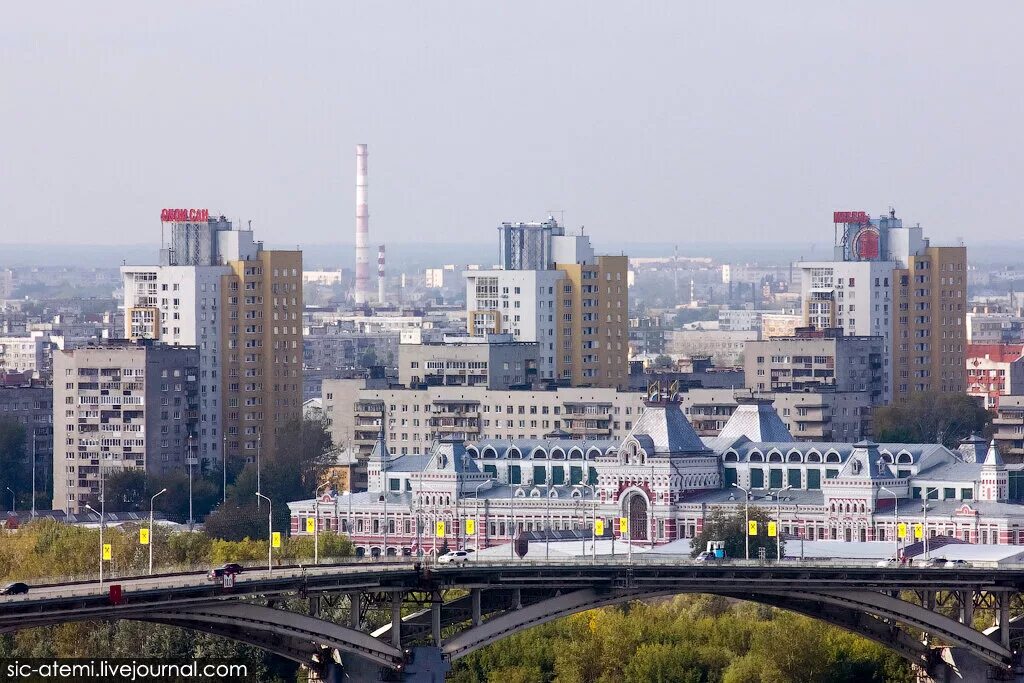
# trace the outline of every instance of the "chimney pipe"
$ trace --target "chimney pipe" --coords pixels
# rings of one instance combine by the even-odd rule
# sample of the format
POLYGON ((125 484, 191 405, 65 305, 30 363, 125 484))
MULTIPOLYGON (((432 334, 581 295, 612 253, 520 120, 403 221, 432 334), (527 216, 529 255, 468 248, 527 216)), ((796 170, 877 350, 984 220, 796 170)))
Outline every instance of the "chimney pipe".
POLYGON ((378 303, 382 305, 385 303, 385 246, 380 244, 378 251, 378 303))
POLYGON ((367 159, 368 153, 366 144, 357 144, 356 149, 356 267, 354 300, 357 305, 366 304, 370 296, 369 273, 369 219, 367 190, 368 186, 368 166, 367 159))

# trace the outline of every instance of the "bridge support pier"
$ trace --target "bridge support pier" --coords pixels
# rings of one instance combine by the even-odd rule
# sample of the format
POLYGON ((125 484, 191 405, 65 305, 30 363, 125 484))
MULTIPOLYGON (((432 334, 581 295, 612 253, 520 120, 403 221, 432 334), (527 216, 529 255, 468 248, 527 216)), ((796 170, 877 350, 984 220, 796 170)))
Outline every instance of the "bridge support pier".
POLYGON ((314 617, 319 617, 320 613, 320 605, 321 601, 319 596, 309 596, 309 616, 314 617))
POLYGON ((360 628, 361 622, 361 602, 362 594, 359 592, 348 593, 350 605, 350 627, 357 630, 360 628))
POLYGON ((473 626, 479 626, 481 622, 481 614, 482 590, 478 588, 474 588, 471 592, 472 606, 472 622, 473 626))
POLYGON ((413 651, 412 661, 406 666, 403 675, 403 680, 412 683, 444 683, 447 674, 450 669, 450 664, 445 660, 439 647, 415 647, 413 651))
POLYGON ((968 626, 972 626, 974 615, 974 590, 964 590, 960 592, 960 622, 968 626))
POLYGON ((1000 643, 1004 648, 1009 649, 1010 645, 1010 605, 1011 595, 1007 592, 1002 592, 998 594, 998 626, 1000 634, 1000 643))
POLYGON ((442 604, 440 595, 436 595, 431 605, 431 630, 432 640, 436 648, 440 648, 442 642, 441 619, 441 608, 442 604))
POLYGON ((512 603, 514 609, 522 609, 522 596, 521 589, 517 588, 513 590, 513 598, 512 603))
POLYGON ((1024 677, 1019 666, 1009 670, 994 666, 976 657, 963 648, 953 648, 945 647, 936 651, 939 660, 927 670, 928 678, 934 683, 963 683, 967 681, 999 681, 1005 683, 1024 683, 1024 677))
POLYGON ((391 641, 393 646, 400 649, 402 645, 401 636, 401 622, 402 616, 401 612, 402 604, 402 593, 398 591, 392 592, 391 615, 391 641))

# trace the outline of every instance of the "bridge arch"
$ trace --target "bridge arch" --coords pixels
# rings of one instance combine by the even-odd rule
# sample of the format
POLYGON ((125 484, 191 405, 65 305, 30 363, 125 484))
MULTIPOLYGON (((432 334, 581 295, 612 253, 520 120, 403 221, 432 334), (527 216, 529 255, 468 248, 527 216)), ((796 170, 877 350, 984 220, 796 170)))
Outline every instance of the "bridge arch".
POLYGON ((442 645, 442 651, 450 660, 454 661, 496 641, 547 622, 592 609, 637 600, 647 600, 687 593, 705 593, 755 602, 792 611, 837 626, 889 648, 913 664, 929 669, 941 665, 935 652, 896 625, 901 624, 918 628, 940 637, 951 645, 966 648, 975 656, 994 666, 1005 668, 1010 660, 1011 652, 985 635, 948 617, 894 597, 870 591, 770 591, 754 593, 746 592, 665 590, 659 591, 622 589, 611 592, 588 588, 556 596, 517 610, 510 611, 457 634, 442 645))

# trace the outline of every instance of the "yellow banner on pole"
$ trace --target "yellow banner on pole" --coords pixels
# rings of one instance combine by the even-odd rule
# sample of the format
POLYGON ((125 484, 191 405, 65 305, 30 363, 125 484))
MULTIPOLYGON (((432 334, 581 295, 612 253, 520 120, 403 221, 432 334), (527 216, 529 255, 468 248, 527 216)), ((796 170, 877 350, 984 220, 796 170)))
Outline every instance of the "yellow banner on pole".
POLYGON ((475 519, 467 518, 465 526, 467 535, 471 535, 475 534, 476 528, 476 524, 475 519))
POLYGON ((897 535, 899 539, 905 539, 907 536, 907 524, 903 522, 900 522, 897 527, 897 535))
POLYGON ((767 524, 767 535, 770 537, 776 537, 777 533, 777 523, 774 521, 769 521, 767 524))
POLYGON ((139 533, 139 541, 141 545, 148 545, 150 541, 149 528, 140 528, 139 533))
POLYGON ((308 517, 306 520, 306 533, 314 533, 316 529, 316 520, 312 517, 308 517))
POLYGON ((595 524, 594 530, 596 536, 604 536, 604 529, 605 523, 603 519, 596 519, 595 524))
POLYGON ((272 547, 277 548, 281 548, 281 532, 272 532, 272 547))
POLYGON ((112 559, 112 548, 111 544, 103 544, 102 549, 102 559, 108 561, 112 559))
POLYGON ((619 528, 620 534, 624 534, 629 532, 629 522, 628 518, 624 517, 619 517, 619 528))
POLYGON ((435 525, 435 533, 437 538, 445 538, 445 521, 438 521, 435 525))
POLYGON ((923 526, 920 524, 914 524, 914 539, 923 539, 924 533, 923 526))
POLYGON ((748 525, 747 532, 749 536, 756 536, 758 533, 758 522, 753 520, 748 521, 748 525))

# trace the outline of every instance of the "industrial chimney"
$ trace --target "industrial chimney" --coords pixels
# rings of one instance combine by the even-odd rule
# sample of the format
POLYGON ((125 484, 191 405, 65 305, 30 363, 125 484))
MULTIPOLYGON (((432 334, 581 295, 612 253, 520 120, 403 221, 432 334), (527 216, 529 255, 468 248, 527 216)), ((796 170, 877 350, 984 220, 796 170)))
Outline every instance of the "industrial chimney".
POLYGON ((368 240, 369 242, 369 221, 367 187, 368 181, 367 144, 357 144, 356 149, 356 270, 354 300, 357 305, 366 304, 370 297, 368 240))
POLYGON ((380 244, 378 251, 378 303, 382 305, 385 303, 385 246, 380 244))

